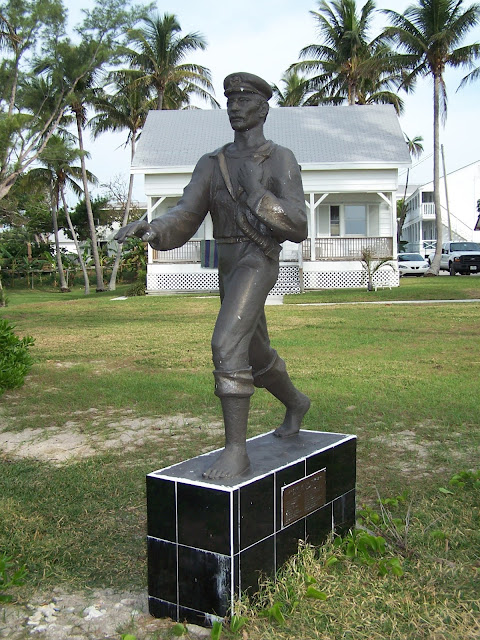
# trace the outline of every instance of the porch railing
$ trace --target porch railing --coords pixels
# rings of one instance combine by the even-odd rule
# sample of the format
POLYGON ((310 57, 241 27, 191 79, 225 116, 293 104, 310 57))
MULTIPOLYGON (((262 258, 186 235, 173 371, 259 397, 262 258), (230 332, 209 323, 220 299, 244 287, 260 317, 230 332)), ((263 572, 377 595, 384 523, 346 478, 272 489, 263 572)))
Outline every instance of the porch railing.
MULTIPOLYGON (((392 238, 382 237, 352 237, 348 238, 315 238, 315 259, 320 261, 325 260, 357 260, 361 259, 362 250, 367 249, 371 250, 376 257, 381 258, 391 256, 393 251, 393 242, 392 238)), ((304 250, 304 260, 310 260, 310 250, 307 257, 304 250)))
POLYGON ((161 251, 153 250, 153 262, 160 263, 201 263, 201 240, 191 240, 179 248, 166 251, 161 251))
POLYGON ((423 203, 422 206, 422 216, 426 218, 429 217, 435 217, 435 207, 434 203, 423 203))
MULTIPOLYGON (((377 258, 392 256, 393 246, 392 238, 380 237, 358 237, 356 238, 315 238, 315 260, 323 261, 332 260, 359 260, 363 249, 371 249, 377 258)), ((201 263, 201 240, 192 240, 179 248, 167 251, 161 251, 153 250, 153 262, 160 263, 201 263)), ((302 250, 303 260, 311 261, 311 245, 312 239, 309 238, 302 243, 302 250)))

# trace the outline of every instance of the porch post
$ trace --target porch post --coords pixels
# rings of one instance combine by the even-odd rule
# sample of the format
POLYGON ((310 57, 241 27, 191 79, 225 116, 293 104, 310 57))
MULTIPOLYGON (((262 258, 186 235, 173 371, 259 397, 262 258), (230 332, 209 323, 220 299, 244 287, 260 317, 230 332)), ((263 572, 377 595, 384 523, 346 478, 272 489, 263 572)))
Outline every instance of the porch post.
POLYGON ((398 221, 397 220, 396 201, 394 192, 390 192, 389 197, 389 202, 391 210, 392 218, 392 256, 395 260, 398 255, 397 230, 398 221))
POLYGON ((316 231, 315 208, 315 196, 314 192, 309 194, 310 200, 310 228, 311 232, 310 247, 310 260, 315 262, 316 258, 316 231))
MULTIPOLYGON (((151 223, 152 217, 152 212, 153 200, 152 196, 147 196, 147 221, 151 223)), ((151 264, 153 261, 153 250, 151 246, 147 242, 147 264, 151 264)))
POLYGON ((423 239, 423 205, 421 205, 420 213, 419 232, 419 248, 423 255, 424 248, 423 239))

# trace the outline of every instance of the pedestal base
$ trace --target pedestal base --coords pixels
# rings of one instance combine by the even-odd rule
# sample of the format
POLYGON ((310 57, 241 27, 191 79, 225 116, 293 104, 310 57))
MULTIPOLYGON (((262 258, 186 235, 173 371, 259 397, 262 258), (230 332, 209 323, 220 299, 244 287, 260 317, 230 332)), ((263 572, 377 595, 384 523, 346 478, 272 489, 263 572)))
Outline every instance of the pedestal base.
POLYGON ((321 544, 332 531, 343 533, 355 525, 356 436, 302 430, 299 434, 287 439, 279 439, 271 432, 248 440, 247 445, 252 471, 245 475, 231 479, 209 480, 203 478, 202 473, 218 455, 218 450, 152 473, 147 476, 149 610, 153 616, 208 625, 227 614, 242 592, 256 592, 260 575, 272 576, 290 556, 296 553, 299 540, 306 540, 315 545, 321 544))

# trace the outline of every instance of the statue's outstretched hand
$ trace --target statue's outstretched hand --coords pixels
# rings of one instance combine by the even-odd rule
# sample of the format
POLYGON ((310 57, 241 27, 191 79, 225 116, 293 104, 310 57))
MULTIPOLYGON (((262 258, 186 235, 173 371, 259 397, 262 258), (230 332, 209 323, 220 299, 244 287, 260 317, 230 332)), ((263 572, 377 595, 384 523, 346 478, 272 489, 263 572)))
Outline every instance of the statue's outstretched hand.
POLYGON ((121 244, 128 238, 134 236, 140 238, 144 241, 147 242, 152 239, 155 235, 149 223, 144 220, 138 220, 123 227, 115 234, 114 239, 121 244))

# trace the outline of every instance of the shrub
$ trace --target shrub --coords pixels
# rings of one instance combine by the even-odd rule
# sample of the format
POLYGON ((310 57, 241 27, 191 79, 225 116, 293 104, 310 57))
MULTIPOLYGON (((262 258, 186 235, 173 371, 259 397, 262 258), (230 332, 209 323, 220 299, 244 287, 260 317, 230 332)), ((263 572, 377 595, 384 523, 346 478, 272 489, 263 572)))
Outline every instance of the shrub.
POLYGON ((34 339, 30 337, 19 338, 14 332, 14 327, 5 320, 0 318, 0 395, 6 390, 17 387, 22 385, 25 377, 29 370, 33 361, 28 349, 34 344, 34 339))
POLYGON ((145 282, 143 281, 138 281, 134 283, 127 289, 126 294, 127 297, 139 296, 143 296, 146 295, 146 289, 145 282))

